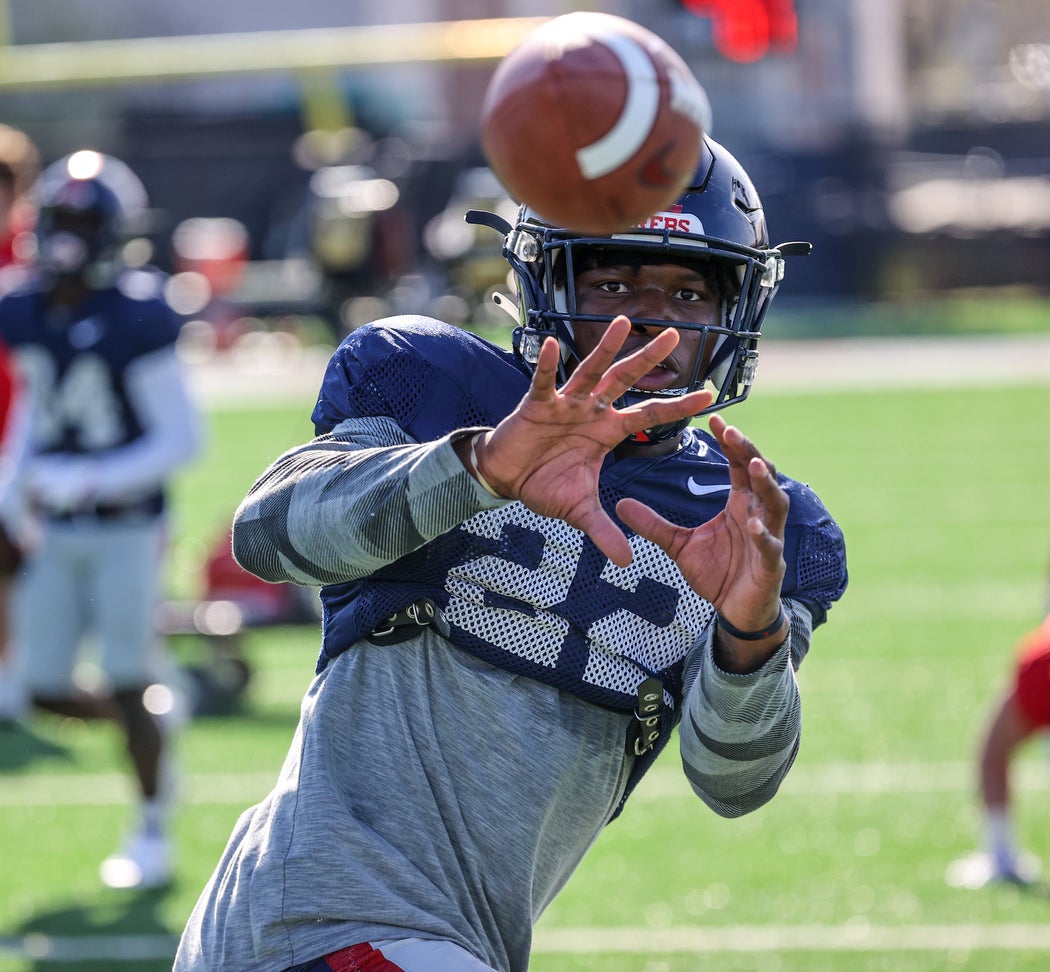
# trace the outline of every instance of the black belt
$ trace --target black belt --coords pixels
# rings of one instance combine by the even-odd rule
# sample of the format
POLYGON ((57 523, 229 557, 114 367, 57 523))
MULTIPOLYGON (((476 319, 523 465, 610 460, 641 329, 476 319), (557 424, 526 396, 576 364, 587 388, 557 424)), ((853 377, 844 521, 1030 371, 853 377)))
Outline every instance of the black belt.
POLYGON ((637 704, 633 714, 634 720, 628 728, 626 749, 629 755, 641 756, 653 747, 659 739, 661 730, 661 718, 663 711, 663 683, 653 675, 641 681, 637 691, 637 704))
POLYGON ((443 636, 448 636, 449 627, 440 610, 432 599, 424 597, 417 600, 393 614, 369 634, 367 638, 371 643, 382 646, 396 644, 409 640, 416 635, 424 628, 432 626, 443 636))
POLYGON ((159 515, 163 510, 159 504, 149 501, 125 504, 98 504, 74 510, 47 511, 45 515, 50 521, 62 523, 119 521, 129 519, 151 519, 159 515))
MULTIPOLYGON (((432 626, 446 638, 449 633, 449 627, 440 610, 432 599, 423 597, 396 612, 367 636, 367 640, 375 645, 384 646, 402 643, 416 636, 422 629, 432 626)), ((641 682, 637 690, 637 704, 633 714, 635 719, 629 724, 626 742, 627 754, 640 757, 653 748, 660 738, 663 709, 663 684, 658 678, 651 676, 641 682)))

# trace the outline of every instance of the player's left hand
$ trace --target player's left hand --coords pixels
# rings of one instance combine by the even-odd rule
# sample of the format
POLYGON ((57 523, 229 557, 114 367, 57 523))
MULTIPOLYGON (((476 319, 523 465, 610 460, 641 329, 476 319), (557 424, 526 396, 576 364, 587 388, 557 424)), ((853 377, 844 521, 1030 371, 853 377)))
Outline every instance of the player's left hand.
POLYGON ((717 516, 695 528, 676 526, 639 501, 629 497, 618 502, 617 513, 630 529, 658 544, 675 562, 692 588, 713 605, 718 613, 739 629, 756 632, 771 624, 779 613, 781 587, 786 568, 782 550, 790 498, 777 482, 775 468, 741 432, 716 414, 711 416, 709 426, 729 462, 730 490, 726 506, 717 516))

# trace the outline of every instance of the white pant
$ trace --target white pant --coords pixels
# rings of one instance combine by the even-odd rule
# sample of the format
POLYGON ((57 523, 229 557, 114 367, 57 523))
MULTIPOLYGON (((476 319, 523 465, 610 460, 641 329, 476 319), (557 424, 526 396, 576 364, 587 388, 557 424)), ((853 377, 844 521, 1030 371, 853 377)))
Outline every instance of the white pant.
POLYGON ((71 686, 74 666, 85 637, 95 641, 99 666, 112 688, 140 687, 159 675, 160 649, 154 623, 167 525, 160 519, 132 523, 85 520, 74 523, 47 523, 39 547, 30 555, 13 591, 13 645, 20 675, 31 690, 45 695, 64 694, 71 686))

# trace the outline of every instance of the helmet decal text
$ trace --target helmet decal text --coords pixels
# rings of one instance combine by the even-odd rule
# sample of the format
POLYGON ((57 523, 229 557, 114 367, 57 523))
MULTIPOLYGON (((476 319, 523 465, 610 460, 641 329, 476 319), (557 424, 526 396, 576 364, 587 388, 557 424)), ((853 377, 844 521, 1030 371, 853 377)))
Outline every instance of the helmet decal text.
POLYGON ((697 235, 704 235, 704 229, 701 220, 693 214, 682 212, 659 212, 637 224, 637 228, 646 229, 667 230, 671 232, 686 233, 697 235))

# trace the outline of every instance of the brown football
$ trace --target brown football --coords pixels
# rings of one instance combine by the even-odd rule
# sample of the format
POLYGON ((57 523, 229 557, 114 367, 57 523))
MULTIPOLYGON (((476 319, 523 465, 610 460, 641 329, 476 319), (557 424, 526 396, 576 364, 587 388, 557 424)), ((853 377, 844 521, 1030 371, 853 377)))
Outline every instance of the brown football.
POLYGON ((543 221, 580 232, 605 235, 625 230, 673 204, 691 182, 698 163, 703 135, 710 123, 710 105, 702 86, 679 55, 660 36, 632 21, 606 13, 576 12, 553 18, 531 33, 498 64, 487 89, 481 113, 481 141, 490 166, 514 199, 530 207, 543 221))

